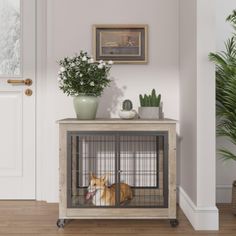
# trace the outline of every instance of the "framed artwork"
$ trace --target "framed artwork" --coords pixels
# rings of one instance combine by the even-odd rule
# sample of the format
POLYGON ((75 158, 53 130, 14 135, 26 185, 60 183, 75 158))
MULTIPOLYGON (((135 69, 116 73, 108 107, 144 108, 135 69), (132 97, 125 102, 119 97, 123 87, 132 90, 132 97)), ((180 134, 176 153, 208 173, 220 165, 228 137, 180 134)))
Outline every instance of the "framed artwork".
POLYGON ((97 61, 102 60, 107 61, 111 60, 117 63, 130 63, 132 64, 147 63, 147 58, 148 54, 147 49, 147 43, 148 25, 93 25, 93 53, 97 61))

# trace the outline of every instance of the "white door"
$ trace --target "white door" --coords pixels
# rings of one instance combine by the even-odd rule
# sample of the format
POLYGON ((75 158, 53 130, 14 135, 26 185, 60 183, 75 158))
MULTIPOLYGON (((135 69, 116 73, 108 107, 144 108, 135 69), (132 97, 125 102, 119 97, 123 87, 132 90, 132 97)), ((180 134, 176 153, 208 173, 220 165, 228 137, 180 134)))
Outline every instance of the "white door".
POLYGON ((35 0, 0 0, 0 199, 35 199, 35 0), (32 80, 32 85, 28 84, 26 79, 32 80), (29 94, 32 90, 32 95, 29 94))

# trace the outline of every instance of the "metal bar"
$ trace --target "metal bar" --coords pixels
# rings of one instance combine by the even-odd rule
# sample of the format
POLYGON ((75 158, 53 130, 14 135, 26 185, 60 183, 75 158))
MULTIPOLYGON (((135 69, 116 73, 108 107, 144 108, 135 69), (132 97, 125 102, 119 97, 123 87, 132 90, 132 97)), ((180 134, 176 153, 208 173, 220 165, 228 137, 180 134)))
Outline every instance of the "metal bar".
POLYGON ((76 196, 77 194, 77 184, 78 186, 77 177, 77 149, 76 136, 74 135, 71 136, 71 140, 72 144, 71 142, 72 154, 71 153, 72 157, 72 166, 71 164, 72 172, 72 196, 76 196))
POLYGON ((159 158, 160 160, 159 155, 160 155, 159 148, 160 148, 159 143, 159 136, 156 136, 156 187, 159 188, 159 158))
POLYGON ((118 134, 116 135, 115 136, 115 144, 116 142, 115 147, 115 182, 116 188, 115 193, 116 207, 119 207, 120 205, 120 135, 118 134))
POLYGON ((70 132, 67 132, 67 208, 73 207, 72 206, 72 136, 70 132))
POLYGON ((164 182, 163 180, 164 187, 163 185, 164 201, 164 207, 167 208, 168 208, 169 203, 168 198, 169 195, 168 190, 169 181, 168 174, 169 176, 168 159, 169 158, 168 151, 168 145, 169 147, 168 138, 168 134, 166 133, 163 138, 164 138, 163 146, 163 160, 163 174, 164 182))

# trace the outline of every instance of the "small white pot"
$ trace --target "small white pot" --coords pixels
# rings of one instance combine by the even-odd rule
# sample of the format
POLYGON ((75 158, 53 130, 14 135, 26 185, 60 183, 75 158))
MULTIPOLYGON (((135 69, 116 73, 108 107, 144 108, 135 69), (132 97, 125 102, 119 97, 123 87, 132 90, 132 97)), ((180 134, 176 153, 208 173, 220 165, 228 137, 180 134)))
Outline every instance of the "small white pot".
POLYGON ((138 113, 139 111, 139 117, 142 119, 159 119, 161 118, 160 109, 159 107, 139 107, 138 113))
POLYGON ((120 118, 123 119, 134 119, 136 117, 137 113, 135 110, 126 111, 124 110, 120 110, 119 113, 120 118))

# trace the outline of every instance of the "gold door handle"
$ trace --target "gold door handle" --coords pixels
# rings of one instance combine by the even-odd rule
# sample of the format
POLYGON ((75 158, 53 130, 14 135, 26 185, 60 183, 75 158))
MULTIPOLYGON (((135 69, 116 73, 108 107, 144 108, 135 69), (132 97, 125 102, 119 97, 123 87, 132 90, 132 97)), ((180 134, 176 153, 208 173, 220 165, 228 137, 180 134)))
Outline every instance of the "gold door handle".
POLYGON ((7 79, 7 83, 12 84, 19 84, 17 85, 22 84, 24 84, 28 86, 32 85, 32 83, 33 83, 31 79, 19 80, 13 80, 9 79, 8 81, 7 79))

